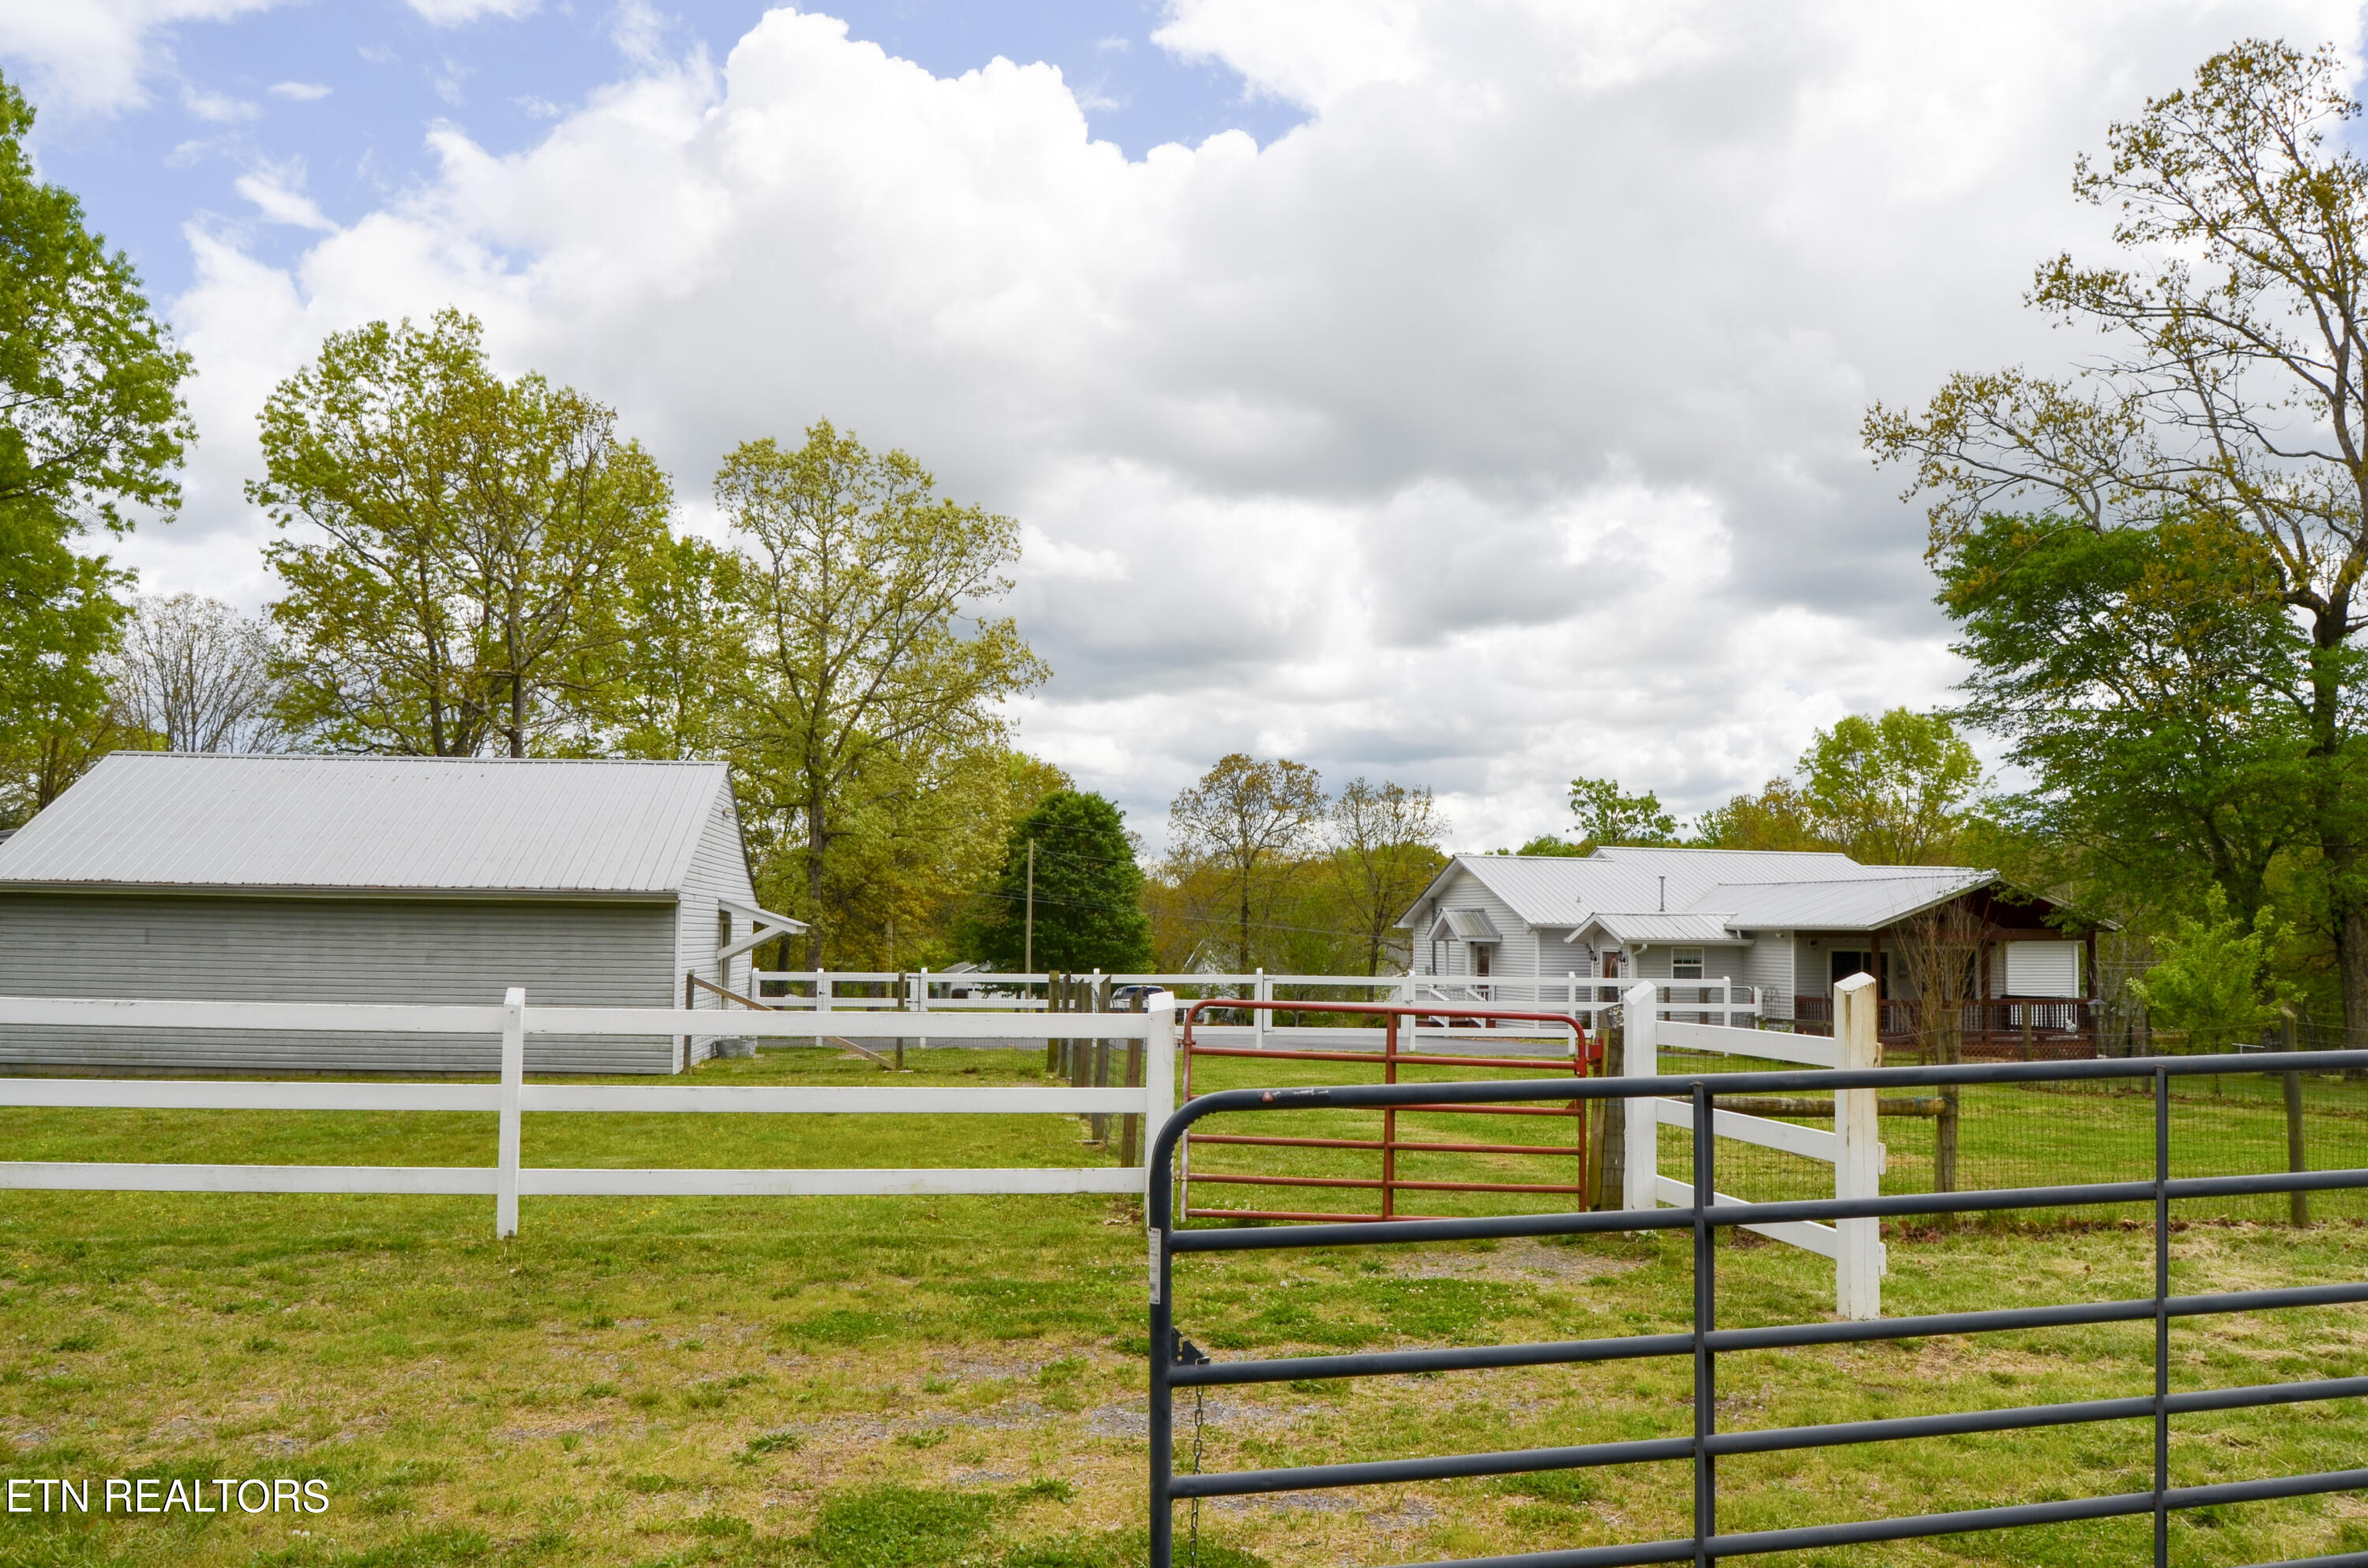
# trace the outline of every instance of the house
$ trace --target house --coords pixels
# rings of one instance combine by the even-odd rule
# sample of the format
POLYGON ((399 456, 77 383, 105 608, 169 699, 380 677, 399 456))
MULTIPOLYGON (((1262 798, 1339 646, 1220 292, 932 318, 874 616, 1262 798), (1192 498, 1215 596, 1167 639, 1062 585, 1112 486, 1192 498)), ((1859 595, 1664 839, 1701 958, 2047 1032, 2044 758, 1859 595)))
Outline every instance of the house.
POLYGON ((1572 980, 1596 980, 1581 1005, 1613 1001, 1618 992, 1600 982, 1654 980, 1686 987, 1724 981, 1752 988, 1761 1019, 1814 1028, 1829 1027, 1831 985, 1857 972, 1873 972, 1884 987, 1886 1033, 1913 1032, 1914 979, 1900 958, 1907 922, 1960 902, 1979 924, 1979 992, 2011 1006, 1974 1010, 1967 1036, 2022 1029, 2093 1034, 2094 923, 2007 884, 1996 872, 1963 867, 1865 866, 1840 853, 1604 846, 1585 857, 1454 856, 1397 923, 1410 933, 1414 972, 1437 978, 1433 993, 1447 1000, 1553 1003, 1570 995, 1572 980))
MULTIPOLYGON (((712 986, 747 995, 751 949, 802 926, 757 905, 728 772, 722 763, 113 753, 0 846, 0 994, 97 997, 485 1005, 518 985, 532 1004, 651 1006, 729 1005, 712 986)), ((495 1037, 0 1027, 0 1064, 92 1071, 487 1072, 498 1065, 495 1037)), ((677 1072, 712 1051, 712 1037, 533 1037, 530 1071, 677 1072)))

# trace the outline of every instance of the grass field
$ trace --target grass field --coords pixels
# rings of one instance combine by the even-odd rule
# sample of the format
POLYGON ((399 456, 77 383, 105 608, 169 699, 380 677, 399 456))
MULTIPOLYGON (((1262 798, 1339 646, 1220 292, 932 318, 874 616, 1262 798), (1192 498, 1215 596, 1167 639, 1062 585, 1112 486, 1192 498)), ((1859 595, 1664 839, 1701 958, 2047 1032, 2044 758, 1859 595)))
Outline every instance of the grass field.
MULTIPOLYGON (((488 1199, 15 1193, 0 1200, 0 1475, 323 1478, 333 1501, 322 1516, 0 1517, 0 1564, 256 1564, 393 1568, 473 1562, 1104 1568, 1141 1561, 1143 1241, 1133 1204, 1096 1199, 527 1199, 518 1238, 495 1243, 488 1199)), ((1189 1259, 1178 1267, 1178 1324, 1219 1355, 1647 1332, 1683 1326, 1691 1293, 1686 1244, 1667 1236, 1189 1259)), ((1214 1469, 1684 1433, 1692 1422, 1682 1363, 1630 1364, 1223 1392, 1197 1411, 1203 1463, 1214 1469)), ((1392 1562, 1681 1533, 1687 1481, 1675 1467, 1275 1498, 1202 1510, 1201 1562, 1210 1567, 1392 1562)), ((2151 1329, 2135 1325, 1728 1358, 1722 1366, 1721 1425, 1746 1427, 2147 1392, 2151 1329)), ((2143 1487, 2150 1449, 2139 1423, 1725 1461, 1723 1524, 1740 1529, 2143 1487)), ((1064 1165, 1100 1160, 1067 1118, 530 1117, 531 1165, 1064 1165)), ((9 1157, 482 1164, 492 1159, 491 1117, 7 1111, 0 1119, 9 1157)), ((1893 1238, 1885 1310, 1900 1313, 2145 1294, 2151 1234, 2136 1219, 2109 1215, 2083 1226, 1991 1224, 1893 1238)), ((2368 1312, 2340 1308, 2178 1325, 2174 1388, 2368 1372, 2368 1312)), ((2230 1213, 2183 1215, 2173 1288, 2184 1291, 2361 1278, 2368 1233, 2351 1212, 2303 1232, 2230 1213)), ((2341 1466, 2368 1449, 2368 1413, 2351 1402, 2180 1419, 2171 1458, 2178 1483, 2341 1466)), ((2144 1098, 1998 1091, 1968 1119, 1969 1175, 1977 1139, 2076 1167, 2051 1179, 2119 1176, 2148 1148, 2144 1098)), ((2338 1497, 2228 1508, 2178 1523, 2173 1561, 2200 1568, 2368 1546, 2368 1499, 2338 1497)), ((1793 1562, 2096 1564, 2139 1561, 2147 1526, 2124 1521, 1813 1554, 1793 1562)), ((1720 1251, 1724 1321, 1732 1325, 1820 1317, 1831 1309, 1830 1265, 1749 1237, 1720 1251)), ((2178 1102, 2182 1168, 2252 1158, 2275 1102, 2235 1082, 2178 1102)), ((803 1050, 701 1069, 702 1082, 879 1082, 870 1065, 803 1050)), ((916 1056, 910 1083, 1034 1082, 1041 1057, 947 1050, 916 1056)), ((2321 1094, 2312 1163, 2339 1164, 2362 1121, 2321 1094)), ((1894 1184, 1912 1184, 1924 1123, 1887 1127, 1894 1184)), ((1441 1171, 1540 1170, 1529 1156, 1431 1156, 1441 1171)), ((1311 1171, 1372 1158, 1305 1150, 1277 1164, 1311 1171)), ((1261 1063, 1222 1066, 1200 1086, 1283 1075, 1261 1063)), ((1185 1402, 1178 1453, 1192 1451, 1196 1411, 1185 1402)), ((1745 1184, 1810 1178, 1752 1167, 1745 1184)))

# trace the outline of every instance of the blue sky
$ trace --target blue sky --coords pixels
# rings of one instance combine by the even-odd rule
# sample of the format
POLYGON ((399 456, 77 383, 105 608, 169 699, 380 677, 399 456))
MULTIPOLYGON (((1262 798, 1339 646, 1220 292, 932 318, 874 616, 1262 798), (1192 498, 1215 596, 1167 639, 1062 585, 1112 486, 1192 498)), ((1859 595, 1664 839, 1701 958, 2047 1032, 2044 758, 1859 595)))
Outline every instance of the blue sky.
MULTIPOLYGON (((517 17, 494 11, 439 26, 402 0, 312 0, 214 19, 187 19, 161 31, 153 43, 168 62, 147 85, 145 104, 109 113, 75 113, 71 103, 45 108, 35 140, 45 174, 81 193, 96 225, 133 257, 154 297, 169 301, 188 286, 193 263, 182 229, 190 222, 233 233, 256 256, 287 264, 313 237, 303 227, 263 222, 236 183, 260 166, 286 172, 332 223, 348 223, 402 194, 433 170, 425 137, 437 125, 455 126, 489 152, 512 153, 538 142, 559 118, 648 51, 704 52, 718 64, 768 6, 753 0, 696 0, 658 8, 586 3, 544 4, 517 17)), ((944 0, 845 0, 821 9, 848 22, 850 36, 951 77, 997 58, 1057 64, 1087 114, 1092 131, 1138 158, 1153 145, 1240 129, 1267 142, 1306 118, 1304 108, 1249 89, 1240 74, 1215 61, 1190 62, 1151 41, 1164 6, 1146 2, 958 4, 944 0)))

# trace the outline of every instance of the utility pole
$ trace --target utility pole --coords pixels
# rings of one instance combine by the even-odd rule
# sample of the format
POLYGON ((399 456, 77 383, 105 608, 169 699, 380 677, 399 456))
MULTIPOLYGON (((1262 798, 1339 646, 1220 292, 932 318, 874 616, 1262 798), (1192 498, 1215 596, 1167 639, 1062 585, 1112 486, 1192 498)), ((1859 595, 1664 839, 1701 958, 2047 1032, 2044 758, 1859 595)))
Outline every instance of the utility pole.
POLYGON ((1023 973, 1033 973, 1032 949, 1034 877, 1036 855, 1036 840, 1031 837, 1028 842, 1024 936, 1023 973))

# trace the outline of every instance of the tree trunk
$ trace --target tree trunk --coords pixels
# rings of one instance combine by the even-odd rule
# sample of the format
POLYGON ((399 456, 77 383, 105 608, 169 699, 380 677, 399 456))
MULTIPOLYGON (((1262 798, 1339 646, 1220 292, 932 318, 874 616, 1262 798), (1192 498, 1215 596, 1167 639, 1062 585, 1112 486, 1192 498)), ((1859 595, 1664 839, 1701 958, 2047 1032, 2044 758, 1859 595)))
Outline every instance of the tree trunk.
MULTIPOLYGON (((2362 1040, 2368 1040, 2368 910, 2354 903, 2342 909, 2337 926, 2338 959, 2344 1005, 2346 1044, 2351 1050, 2368 1049, 2362 1040)), ((2343 1076, 2356 1080, 2365 1075, 2358 1068, 2348 1071, 2343 1076)))
POLYGON ((1958 1172, 1960 1110, 1959 1091, 1953 1085, 1943 1089, 1943 1108, 1936 1122, 1934 1192, 1945 1193, 1958 1191, 1958 1172))
MULTIPOLYGON (((1953 1084, 1941 1087, 1942 1109, 1935 1123, 1933 1190, 1937 1193, 1959 1191, 1959 1148, 1961 1112, 1961 1088, 1953 1084)), ((1952 996, 1938 1010, 1931 1035, 1935 1060, 1949 1066, 1963 1062, 1964 1006, 1952 996)), ((1954 1229, 1959 1216, 1950 1214, 1940 1217, 1942 1229, 1954 1229)))
POLYGON ((807 909, 808 928, 806 934, 807 969, 817 971, 822 968, 822 893, 824 880, 824 856, 828 841, 824 827, 824 807, 818 799, 810 798, 806 804, 808 827, 807 876, 808 899, 807 909))
POLYGON ((1252 866, 1245 864, 1241 870, 1239 888, 1239 927, 1236 969, 1246 971, 1252 967, 1250 961, 1251 951, 1249 936, 1250 919, 1250 881, 1253 872, 1252 866))
POLYGON ((2311 724, 2317 844, 2328 884, 2339 978, 2344 1008, 2345 1044, 2351 1050, 2368 1049, 2368 899, 2362 892, 2362 850, 2350 817, 2358 808, 2346 798, 2342 770, 2344 746, 2342 676, 2346 661, 2349 600, 2339 598, 2317 610, 2313 630, 2311 724))

